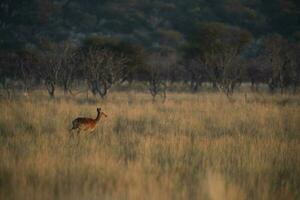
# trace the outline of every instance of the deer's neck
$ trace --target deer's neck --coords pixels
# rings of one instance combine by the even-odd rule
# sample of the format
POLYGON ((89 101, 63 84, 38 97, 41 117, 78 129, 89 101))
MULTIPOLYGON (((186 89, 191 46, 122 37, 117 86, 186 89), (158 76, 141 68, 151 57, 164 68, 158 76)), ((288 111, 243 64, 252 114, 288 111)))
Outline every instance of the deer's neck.
POLYGON ((97 114, 97 118, 96 116, 95 121, 99 122, 98 121, 100 120, 101 116, 100 112, 99 111, 97 114))

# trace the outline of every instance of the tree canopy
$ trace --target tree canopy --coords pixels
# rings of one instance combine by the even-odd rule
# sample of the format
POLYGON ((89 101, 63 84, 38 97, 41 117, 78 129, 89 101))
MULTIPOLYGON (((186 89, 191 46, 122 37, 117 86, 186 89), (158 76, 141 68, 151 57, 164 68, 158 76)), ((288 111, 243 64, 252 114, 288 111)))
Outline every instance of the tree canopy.
POLYGON ((257 37, 272 32, 276 32, 286 37, 292 37, 299 31, 300 23, 300 1, 292 0, 208 0, 188 0, 184 1, 174 0, 110 0, 30 0, 26 1, 16 0, 2 0, 0 6, 0 40, 1 48, 9 48, 31 43, 35 44, 43 40, 48 40, 57 41, 69 39, 76 41, 80 41, 84 38, 93 34, 115 36, 122 38, 127 41, 132 41, 147 46, 154 46, 160 43, 173 46, 181 40, 183 36, 187 36, 197 29, 202 22, 216 22, 238 27, 247 30, 257 37))

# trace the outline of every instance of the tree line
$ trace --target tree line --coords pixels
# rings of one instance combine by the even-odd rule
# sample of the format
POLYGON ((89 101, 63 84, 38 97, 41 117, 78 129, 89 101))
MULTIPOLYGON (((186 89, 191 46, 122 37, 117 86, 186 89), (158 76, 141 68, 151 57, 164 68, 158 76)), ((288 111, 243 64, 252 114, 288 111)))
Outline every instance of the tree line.
POLYGON ((244 82, 250 82, 254 91, 258 89, 260 84, 266 84, 271 92, 282 91, 288 91, 295 92, 299 84, 299 60, 300 22, 299 1, 293 0, 189 0, 183 1, 173 0, 28 0, 2 0, 0 4, 0 79, 1 87, 9 93, 12 88, 21 87, 26 91, 31 90, 34 86, 44 84, 50 96, 54 96, 59 86, 67 93, 74 93, 72 89, 77 82, 84 82, 93 94, 105 97, 112 86, 127 82, 140 81, 146 83, 149 91, 154 100, 159 93, 165 98, 166 91, 175 82, 182 82, 189 86, 191 91, 195 92, 201 89, 202 83, 211 83, 213 89, 229 96, 244 82))
POLYGON ((258 90, 260 84, 267 84, 271 92, 281 91, 279 92, 290 91, 295 93, 300 82, 300 46, 298 40, 289 40, 278 34, 271 34, 256 40, 249 31, 237 27, 214 22, 200 24, 198 29, 188 36, 183 44, 176 48, 161 44, 155 47, 147 48, 137 44, 124 41, 115 37, 99 36, 92 36, 85 39, 79 44, 68 41, 57 42, 43 41, 37 45, 24 47, 10 51, 6 50, 1 52, 0 82, 3 89, 8 92, 17 82, 27 92, 37 85, 45 85, 50 97, 54 97, 58 87, 62 88, 66 94, 74 94, 73 87, 75 81, 85 83, 93 94, 104 98, 113 85, 125 83, 129 84, 134 81, 140 81, 146 84, 154 100, 160 93, 165 99, 167 88, 172 87, 173 82, 182 82, 189 85, 191 91, 196 92, 200 89, 203 83, 211 83, 212 88, 229 96, 244 82, 250 82, 253 90, 258 90))

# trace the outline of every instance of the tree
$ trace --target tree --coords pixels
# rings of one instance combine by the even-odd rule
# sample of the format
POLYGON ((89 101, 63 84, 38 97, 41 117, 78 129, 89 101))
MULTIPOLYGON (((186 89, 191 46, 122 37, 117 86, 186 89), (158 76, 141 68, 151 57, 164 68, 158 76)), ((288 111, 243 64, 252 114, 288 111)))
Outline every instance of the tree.
POLYGON ((95 51, 97 50, 102 51, 100 50, 110 51, 115 57, 119 57, 119 58, 123 57, 126 58, 126 63, 122 66, 122 70, 120 72, 120 78, 122 82, 126 80, 130 82, 137 76, 136 72, 138 71, 140 67, 144 65, 145 61, 145 52, 143 47, 142 46, 126 42, 114 37, 97 36, 94 36, 86 38, 81 49, 86 52, 91 50, 95 51))
POLYGON ((64 51, 61 53, 63 53, 62 64, 62 68, 59 76, 59 80, 63 88, 65 94, 71 93, 72 95, 72 85, 79 70, 78 62, 79 60, 79 53, 80 52, 76 51, 75 47, 70 44, 69 42, 65 42, 64 44, 63 42, 63 47, 64 51))
POLYGON ((190 85, 191 91, 196 92, 197 92, 202 83, 207 77, 205 67, 203 64, 198 62, 197 57, 198 55, 199 57, 199 49, 191 43, 186 43, 188 44, 183 45, 182 50, 183 54, 181 62, 184 67, 185 71, 187 74, 190 85))
POLYGON ((0 50, 0 84, 2 88, 6 93, 7 97, 10 98, 11 96, 12 83, 16 78, 16 56, 14 53, 14 52, 3 50, 5 51, 0 50))
POLYGON ((41 64, 38 69, 37 72, 46 85, 48 93, 52 99, 55 95, 55 92, 56 88, 59 83, 63 69, 65 65, 66 61, 66 56, 67 48, 69 48, 62 43, 58 44, 49 42, 51 43, 46 43, 44 44, 44 48, 41 52, 40 58, 41 60, 41 64))
POLYGON ((187 73, 188 73, 190 82, 190 87, 193 92, 197 92, 202 83, 205 79, 205 70, 203 66, 198 62, 194 59, 185 59, 183 64, 187 73))
POLYGON ((193 58, 198 62, 200 66, 204 68, 206 73, 210 80, 219 90, 224 92, 228 96, 232 93, 236 84, 240 82, 242 78, 243 73, 243 69, 241 63, 242 57, 241 55, 246 46, 250 43, 252 36, 248 31, 235 27, 228 26, 220 23, 205 23, 200 26, 199 30, 188 39, 188 52, 192 52, 193 58))
POLYGON ((99 94, 103 98, 105 97, 109 88, 118 81, 122 80, 123 74, 123 69, 126 67, 127 59, 125 56, 121 55, 119 56, 113 53, 112 51, 104 49, 98 50, 100 49, 91 48, 87 51, 82 52, 83 59, 82 57, 85 74, 90 88, 93 94, 99 94))
POLYGON ((154 52, 150 52, 148 59, 146 70, 148 74, 148 85, 149 91, 152 97, 153 101, 155 101, 158 94, 161 94, 164 102, 166 99, 166 94, 167 86, 166 82, 168 77, 168 72, 171 66, 177 63, 173 53, 162 49, 159 50, 154 52))
POLYGON ((271 34, 266 38, 265 43, 265 55, 267 59, 271 66, 271 71, 268 83, 269 87, 272 92, 277 88, 280 88, 281 93, 283 93, 284 89, 292 85, 297 85, 297 71, 298 66, 297 61, 297 50, 296 46, 290 44, 288 40, 284 39, 281 35, 277 34, 271 34))
POLYGON ((246 70, 248 82, 249 80, 251 84, 251 89, 254 91, 258 91, 260 82, 261 83, 268 83, 268 77, 270 73, 271 75, 271 68, 269 63, 267 62, 265 57, 260 55, 261 56, 258 56, 247 59, 246 70))
POLYGON ((299 43, 289 41, 288 45, 288 49, 286 51, 288 62, 286 69, 285 75, 285 83, 286 87, 291 87, 292 89, 292 91, 295 95, 298 86, 300 82, 300 61, 299 57, 300 53, 300 47, 299 43))
POLYGON ((299 41, 292 45, 291 49, 293 50, 291 54, 292 61, 291 63, 293 70, 294 73, 293 74, 292 82, 293 92, 295 94, 298 87, 300 83, 300 56, 299 58, 300 52, 300 43, 299 41))
POLYGON ((34 82, 36 78, 36 72, 37 68, 40 63, 39 56, 37 50, 38 49, 30 48, 23 48, 19 50, 18 50, 16 56, 17 54, 16 62, 17 68, 17 72, 16 72, 19 79, 23 82, 24 90, 25 94, 28 94, 29 91, 32 87, 34 82))

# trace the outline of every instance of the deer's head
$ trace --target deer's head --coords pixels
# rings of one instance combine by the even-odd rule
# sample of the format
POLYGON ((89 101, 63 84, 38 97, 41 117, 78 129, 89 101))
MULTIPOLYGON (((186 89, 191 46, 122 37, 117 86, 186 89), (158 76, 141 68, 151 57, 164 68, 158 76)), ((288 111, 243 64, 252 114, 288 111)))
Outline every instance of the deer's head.
POLYGON ((101 115, 105 116, 103 117, 108 117, 108 115, 106 113, 102 112, 101 111, 101 115))
POLYGON ((107 113, 101 112, 101 108, 97 108, 97 112, 102 116, 103 115, 105 117, 109 116, 106 114, 107 113))

